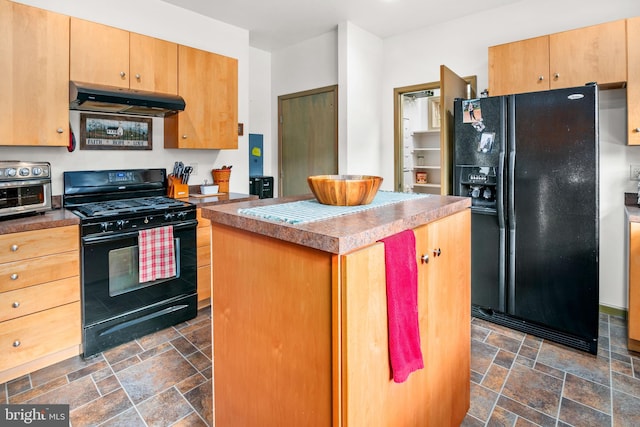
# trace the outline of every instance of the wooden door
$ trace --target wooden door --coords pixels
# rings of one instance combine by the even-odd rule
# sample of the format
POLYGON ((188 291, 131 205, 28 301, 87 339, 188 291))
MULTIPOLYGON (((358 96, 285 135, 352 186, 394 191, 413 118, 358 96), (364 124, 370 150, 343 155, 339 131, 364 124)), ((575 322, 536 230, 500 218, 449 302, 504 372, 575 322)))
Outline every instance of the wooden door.
POLYGON ((627 103, 627 126, 628 132, 627 143, 630 145, 640 145, 640 17, 636 17, 627 20, 627 103))
POLYGON ((2 145, 21 145, 66 146, 69 140, 68 104, 69 42, 69 17, 5 0, 0 2, 0 55, 2 62, 0 69, 0 91, 3 99, 0 105, 0 135, 2 135, 2 145))
POLYGON ((71 18, 70 35, 70 80, 129 88, 129 32, 120 29, 75 18, 71 18))
POLYGON ((550 89, 581 86, 589 82, 596 82, 601 85, 623 82, 627 80, 626 67, 626 24, 624 19, 607 23, 549 35, 550 89))
POLYGON ((542 36, 525 40, 489 47, 488 52, 489 76, 489 96, 495 96, 545 90, 549 90, 549 36, 542 36))
MULTIPOLYGON (((177 115, 178 128, 176 138, 165 137, 165 148, 216 149, 236 149, 238 145, 238 60, 195 48, 179 45, 178 50, 178 94, 184 98, 186 105, 185 111, 177 115)), ((165 126, 176 117, 165 119, 165 126)))
POLYGON ((135 89, 165 93, 172 94, 177 94, 178 46, 174 43, 135 33, 130 33, 130 88, 135 89))
POLYGON ((419 269, 419 283, 426 288, 426 295, 419 298, 426 298, 426 343, 423 355, 425 362, 425 374, 428 379, 426 403, 429 412, 427 426, 459 426, 469 408, 470 396, 470 358, 459 355, 470 355, 470 331, 471 309, 470 286, 471 274, 470 269, 471 249, 470 242, 471 222, 470 209, 426 225, 416 230, 417 256, 429 255, 429 262, 419 269))
POLYGON ((440 107, 441 127, 440 131, 441 159, 441 194, 446 195, 452 194, 453 186, 453 146, 454 136, 453 107, 455 98, 460 98, 475 97, 475 77, 466 79, 460 77, 451 70, 442 64, 440 70, 440 107), (470 86, 469 94, 467 91, 468 86, 470 86))
POLYGON ((333 174, 338 173, 337 112, 337 85, 278 97, 279 125, 279 196, 290 196, 311 193, 307 183, 307 177, 312 175, 333 174))

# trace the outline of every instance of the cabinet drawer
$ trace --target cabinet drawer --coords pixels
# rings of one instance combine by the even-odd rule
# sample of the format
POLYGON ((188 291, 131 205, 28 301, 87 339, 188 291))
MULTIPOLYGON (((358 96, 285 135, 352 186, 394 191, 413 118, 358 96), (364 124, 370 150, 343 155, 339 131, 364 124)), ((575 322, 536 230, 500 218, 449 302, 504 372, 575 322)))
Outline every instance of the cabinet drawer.
POLYGON ((76 302, 33 314, 16 319, 6 321, 0 324, 0 371, 15 367, 38 358, 81 343, 80 302, 76 302))
POLYGON ((73 250, 79 250, 79 231, 78 226, 67 226, 48 229, 23 232, 0 235, 0 263, 4 263, 21 260, 73 250))
POLYGON ((31 314, 51 308, 79 301, 80 297, 80 288, 79 277, 77 276, 52 282, 7 292, 0 293, 0 321, 3 321, 31 314))
POLYGON ((209 227, 198 227, 196 230, 196 238, 197 246, 200 247, 205 246, 209 246, 210 244, 211 237, 210 232, 211 234, 211 228, 209 227))
POLYGON ((21 261, 0 264, 0 292, 4 292, 27 287, 65 278, 73 277, 79 275, 79 259, 80 255, 78 251, 71 251, 58 254, 45 256, 37 258, 32 258, 21 261))
POLYGON ((197 249, 197 265, 198 267, 211 264, 211 250, 209 245, 205 245, 207 246, 198 246, 197 249))
POLYGON ((211 296, 211 270, 210 265, 206 265, 197 268, 197 285, 198 301, 209 299, 211 296))

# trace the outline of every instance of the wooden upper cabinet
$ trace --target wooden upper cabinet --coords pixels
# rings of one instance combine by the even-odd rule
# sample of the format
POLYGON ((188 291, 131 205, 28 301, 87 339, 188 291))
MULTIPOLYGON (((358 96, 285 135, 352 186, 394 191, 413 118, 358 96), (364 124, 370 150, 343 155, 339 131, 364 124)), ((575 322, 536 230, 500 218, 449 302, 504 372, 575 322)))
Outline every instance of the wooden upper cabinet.
POLYGON ((550 69, 550 89, 580 86, 590 82, 596 82, 602 86, 627 81, 626 62, 626 27, 625 20, 621 20, 554 34, 550 35, 549 45, 550 69))
POLYGON ((178 45, 178 94, 184 98, 186 105, 185 111, 165 119, 165 148, 214 149, 234 149, 238 147, 238 63, 237 59, 224 56, 190 47, 178 45), (174 135, 170 137, 167 132, 174 135), (177 128, 174 127, 177 120, 177 128))
POLYGON ((494 96, 545 90, 549 89, 549 36, 542 36, 534 38, 490 47, 488 55, 489 71, 489 95, 494 96))
POLYGON ((640 145, 640 17, 636 17, 627 20, 627 127, 628 131, 627 142, 630 145, 640 145))
POLYGON ((177 78, 178 44, 159 39, 134 33, 130 33, 130 61, 129 65, 130 77, 130 88, 172 94, 177 94, 177 78))
POLYGON ((70 49, 70 80, 75 81, 129 88, 129 32, 119 29, 96 23, 75 18, 71 18, 70 49))
POLYGON ((493 96, 578 86, 591 82, 595 82, 604 87, 608 85, 618 84, 627 80, 626 61, 626 45, 625 20, 621 20, 505 44, 489 47, 489 93, 493 96))
POLYGON ((75 18, 71 18, 71 51, 70 80, 108 85, 112 86, 175 94, 177 93, 177 45, 178 44, 75 18))
POLYGON ((68 105, 69 45, 69 17, 44 10, 4 0, 0 0, 0 76, 0 93, 3 99, 0 105, 0 134, 4 145, 67 146, 69 141, 68 105))

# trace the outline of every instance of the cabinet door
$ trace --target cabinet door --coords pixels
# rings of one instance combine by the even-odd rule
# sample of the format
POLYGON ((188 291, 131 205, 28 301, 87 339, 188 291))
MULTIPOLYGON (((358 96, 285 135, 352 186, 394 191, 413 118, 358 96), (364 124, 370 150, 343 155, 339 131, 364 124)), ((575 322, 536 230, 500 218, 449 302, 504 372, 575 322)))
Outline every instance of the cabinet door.
POLYGON ((627 120, 628 134, 627 144, 631 145, 640 145, 640 16, 627 20, 627 112, 628 118, 627 120))
POLYGON ((0 0, 0 56, 2 60, 0 67, 0 93, 2 97, 0 104, 0 133, 2 140, 0 144, 9 145, 66 146, 69 140, 68 121, 69 29, 69 17, 5 0, 0 0))
POLYGON ((178 93, 185 99, 186 105, 185 111, 178 115, 178 133, 177 138, 165 138, 165 148, 222 149, 234 149, 238 147, 237 116, 238 104, 237 59, 231 58, 205 51, 180 45, 178 49, 178 66, 179 74, 178 93))
POLYGON ((488 52, 489 72, 489 95, 494 96, 545 90, 549 89, 549 35, 490 47, 488 52))
POLYGON ((70 50, 70 80, 129 88, 129 32, 119 29, 71 17, 70 50))
POLYGON ((428 426, 459 426, 468 410, 470 399, 470 321, 471 302, 470 295, 470 261, 471 257, 470 240, 471 217, 469 209, 437 221, 416 229, 416 243, 419 260, 424 255, 429 256, 429 261, 418 269, 420 283, 425 283, 426 295, 419 298, 426 298, 426 332, 421 332, 427 342, 423 352, 427 380, 428 426))
POLYGON ((130 88, 135 89, 173 94, 177 94, 177 62, 178 58, 177 45, 178 44, 134 33, 130 33, 130 88))
POLYGON ((631 350, 636 351, 640 351, 640 223, 629 222, 629 257, 628 302, 628 345, 631 350))
POLYGON ((550 89, 580 86, 590 82, 596 82, 601 85, 623 82, 627 80, 626 67, 626 28, 625 19, 607 23, 549 35, 550 89))

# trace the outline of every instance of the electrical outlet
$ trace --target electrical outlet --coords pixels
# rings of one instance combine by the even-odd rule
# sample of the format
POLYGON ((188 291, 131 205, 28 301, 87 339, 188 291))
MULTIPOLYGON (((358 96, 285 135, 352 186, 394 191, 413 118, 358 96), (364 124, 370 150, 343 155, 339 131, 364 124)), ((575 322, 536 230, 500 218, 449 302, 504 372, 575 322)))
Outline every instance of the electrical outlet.
POLYGON ((198 174, 198 165, 197 163, 193 163, 190 165, 193 169, 191 173, 191 176, 197 176, 198 174))

